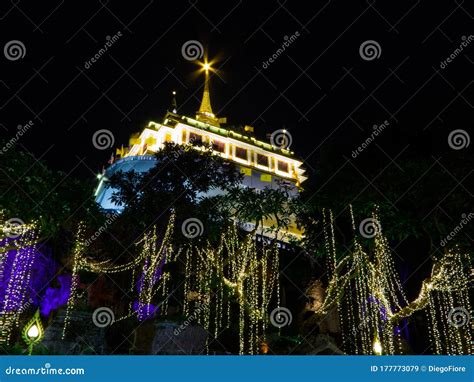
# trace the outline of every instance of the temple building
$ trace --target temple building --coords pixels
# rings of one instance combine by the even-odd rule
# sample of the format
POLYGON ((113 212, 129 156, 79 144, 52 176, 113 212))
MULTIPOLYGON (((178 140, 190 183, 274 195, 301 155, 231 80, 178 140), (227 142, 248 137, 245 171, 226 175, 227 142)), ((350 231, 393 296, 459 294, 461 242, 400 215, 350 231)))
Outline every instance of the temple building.
POLYGON ((236 128, 226 127, 226 118, 218 118, 212 111, 209 86, 209 67, 206 63, 204 67, 206 77, 201 105, 194 118, 177 113, 176 99, 173 94, 172 110, 167 112, 161 122, 150 121, 141 133, 137 137, 132 137, 129 150, 118 149, 117 153, 120 158, 116 160, 99 176, 99 184, 95 194, 95 200, 106 210, 120 211, 123 207, 113 204, 110 199, 113 192, 112 188, 105 186, 109 177, 117 171, 126 171, 146 172, 155 165, 156 161, 154 154, 162 148, 166 141, 182 145, 191 144, 198 150, 205 144, 211 146, 215 154, 235 163, 243 175, 242 186, 259 189, 280 187, 281 180, 289 185, 292 194, 297 194, 301 184, 307 179, 302 161, 296 157, 292 151, 284 147, 279 147, 257 139, 253 134, 253 127, 247 126, 236 128))

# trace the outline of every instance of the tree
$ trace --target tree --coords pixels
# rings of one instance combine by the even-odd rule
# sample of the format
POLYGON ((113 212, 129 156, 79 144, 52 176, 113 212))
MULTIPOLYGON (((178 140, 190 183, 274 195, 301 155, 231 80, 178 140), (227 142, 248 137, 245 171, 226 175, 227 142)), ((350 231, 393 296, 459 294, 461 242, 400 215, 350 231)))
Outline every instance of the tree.
POLYGON ((228 190, 225 195, 220 196, 219 208, 223 215, 229 215, 234 219, 242 223, 250 223, 254 224, 254 232, 262 230, 273 233, 277 237, 281 230, 286 229, 294 218, 293 208, 295 199, 290 196, 290 188, 286 183, 280 182, 278 188, 269 188, 259 189, 239 187, 234 187, 228 190))
POLYGON ((466 249, 471 248, 474 224, 466 224, 453 241, 443 249, 442 240, 454 230, 471 211, 472 197, 467 186, 474 162, 468 155, 461 162, 455 158, 447 156, 443 160, 411 158, 397 160, 398 167, 392 165, 382 172, 366 168, 363 175, 352 166, 347 165, 338 171, 330 165, 320 168, 320 175, 317 179, 317 183, 309 185, 302 196, 299 217, 307 233, 307 244, 311 244, 311 250, 315 251, 321 241, 315 242, 314 238, 322 233, 322 209, 332 209, 336 220, 338 234, 350 237, 347 233, 350 229, 349 208, 351 204, 357 221, 370 217, 374 205, 378 205, 384 222, 384 232, 391 241, 399 243, 411 238, 428 242, 430 254, 439 256, 450 246, 456 244, 466 249))
POLYGON ((41 235, 40 242, 51 238, 50 244, 63 251, 65 246, 75 231, 79 222, 84 221, 91 227, 96 227, 103 223, 104 218, 93 198, 94 184, 76 179, 62 172, 49 169, 43 161, 37 159, 25 152, 12 147, 7 151, 1 153, 0 170, 0 208, 3 212, 5 220, 15 218, 27 223, 37 220, 41 235))
POLYGON ((108 186, 114 190, 111 199, 114 203, 126 207, 114 226, 116 232, 122 237, 126 237, 128 242, 133 242, 145 231, 155 224, 164 229, 172 209, 175 213, 178 227, 180 223, 189 218, 199 219, 205 228, 211 230, 219 223, 215 221, 217 209, 218 195, 237 186, 242 178, 235 165, 214 154, 211 148, 207 146, 196 148, 191 145, 178 145, 170 143, 165 143, 164 147, 155 154, 158 163, 146 173, 128 172, 118 172, 111 177, 108 186))

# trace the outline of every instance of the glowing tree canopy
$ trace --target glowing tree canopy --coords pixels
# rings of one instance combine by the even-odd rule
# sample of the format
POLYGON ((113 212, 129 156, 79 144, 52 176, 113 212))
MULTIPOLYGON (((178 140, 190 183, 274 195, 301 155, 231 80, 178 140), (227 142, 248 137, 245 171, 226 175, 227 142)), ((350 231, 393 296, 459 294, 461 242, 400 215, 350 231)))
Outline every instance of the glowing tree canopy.
MULTIPOLYGON (((363 236, 373 238, 375 246, 372 256, 366 253, 355 234, 353 251, 341 259, 337 259, 332 213, 326 213, 326 222, 325 226, 326 244, 332 275, 327 288, 325 300, 315 313, 318 319, 323 319, 334 306, 338 308, 345 352, 357 354, 399 354, 403 352, 400 325, 403 319, 408 319, 414 312, 425 309, 430 323, 429 332, 436 354, 467 354, 472 337, 471 329, 467 323, 470 309, 468 292, 469 284, 469 256, 454 251, 448 252, 434 264, 431 277, 423 281, 419 295, 414 301, 408 302, 395 269, 387 239, 383 236, 377 209, 372 216, 370 231, 363 236)), ((355 221, 352 215, 353 229, 356 233, 355 221)))

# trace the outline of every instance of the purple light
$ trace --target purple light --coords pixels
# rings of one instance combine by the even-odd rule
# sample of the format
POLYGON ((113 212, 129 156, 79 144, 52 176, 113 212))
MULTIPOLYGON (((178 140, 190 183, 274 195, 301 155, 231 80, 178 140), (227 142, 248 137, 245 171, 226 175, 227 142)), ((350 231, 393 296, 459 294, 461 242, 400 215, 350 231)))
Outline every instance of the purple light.
POLYGON ((60 275, 57 279, 60 285, 60 288, 54 288, 48 287, 46 291, 40 304, 40 313, 44 316, 48 316, 52 310, 54 310, 61 306, 66 304, 69 298, 72 280, 72 275, 60 275))
MULTIPOLYGON (((71 280, 71 275, 62 275, 57 278, 60 285, 59 289, 50 288, 50 283, 54 280, 58 265, 52 258, 51 250, 44 246, 31 246, 7 251, 4 260, 0 265, 0 311, 5 312, 20 312, 30 307, 36 307, 40 306, 41 315, 49 315, 52 310, 66 303, 69 295, 71 280)), ((13 240, 6 238, 0 242, 0 247, 10 245, 13 240)))
POLYGON ((152 304, 142 304, 138 301, 134 301, 133 306, 133 310, 137 312, 138 317, 139 321, 144 321, 148 319, 152 318, 159 313, 160 308, 152 304))
MULTIPOLYGON (((137 290, 140 294, 144 287, 151 288, 161 279, 163 273, 163 269, 166 261, 166 254, 165 254, 154 271, 149 282, 146 281, 145 275, 147 274, 149 265, 149 259, 147 258, 144 264, 142 273, 137 283, 137 290)), ((137 314, 139 321, 143 321, 154 317, 159 311, 159 307, 156 307, 152 304, 146 304, 141 301, 135 301, 133 304, 133 309, 137 314)))
POLYGON ((30 301, 36 306, 41 306, 41 301, 46 291, 50 284, 54 279, 59 265, 53 260, 51 250, 44 245, 39 247, 36 253, 35 263, 31 273, 31 279, 29 287, 29 293, 30 301))
MULTIPOLYGON (((150 285, 146 286, 150 287, 154 285, 158 282, 161 277, 163 273, 163 268, 165 264, 166 256, 164 256, 156 268, 152 275, 150 285)), ((148 271, 149 263, 149 259, 147 258, 144 264, 143 270, 141 275, 137 283, 137 290, 139 294, 145 286, 145 276, 148 271)))
POLYGON ((387 312, 385 306, 380 302, 381 301, 372 295, 368 297, 368 302, 370 303, 374 303, 378 305, 382 321, 386 321, 387 319, 387 312))
MULTIPOLYGON (((37 253, 36 247, 22 247, 24 248, 15 249, 7 251, 3 261, 0 265, 1 269, 0 278, 0 304, 2 312, 19 312, 27 306, 27 296, 30 286, 28 281, 32 266, 34 264, 37 253)), ((0 242, 0 247, 10 245, 14 239, 6 238, 0 242)))

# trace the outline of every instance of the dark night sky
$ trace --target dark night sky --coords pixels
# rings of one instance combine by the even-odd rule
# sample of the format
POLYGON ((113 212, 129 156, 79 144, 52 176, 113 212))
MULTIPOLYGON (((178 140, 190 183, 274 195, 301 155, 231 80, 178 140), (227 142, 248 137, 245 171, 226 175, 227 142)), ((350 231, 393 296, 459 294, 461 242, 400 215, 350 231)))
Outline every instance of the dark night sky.
POLYGON ((373 125, 387 120, 391 123, 376 144, 356 160, 375 163, 382 168, 404 150, 401 155, 440 155, 448 149, 447 138, 451 130, 460 128, 472 133, 473 107, 474 102, 472 80, 474 57, 471 44, 443 70, 439 66, 473 31, 474 8, 467 2, 444 1, 398 2, 335 1, 293 2, 160 2, 152 0, 125 4, 116 2, 52 3, 3 2, 0 9, 1 47, 11 40, 20 40, 26 47, 26 57, 13 62, 1 56, 0 132, 8 140, 19 125, 33 119, 35 125, 21 140, 20 145, 53 167, 74 175, 89 178, 102 167, 110 156, 111 150, 99 151, 91 144, 92 133, 105 127, 113 132, 117 146, 127 143, 130 133, 141 130, 147 120, 160 118, 169 106, 171 90, 177 89, 180 113, 193 115, 199 104, 201 79, 191 75, 197 66, 183 58, 180 47, 189 40, 198 40, 207 48, 210 57, 220 57, 222 80, 214 78, 212 84, 213 110, 233 124, 254 124, 260 137, 285 126, 293 136, 292 148, 303 158, 311 172, 326 149, 335 161, 343 161, 370 134, 373 125), (366 40, 376 40, 382 48, 380 58, 370 61, 362 60, 358 47, 366 40), (107 37, 121 31, 122 37, 88 70, 83 66, 104 44, 107 37), (266 69, 261 66, 283 44, 284 38, 298 31, 300 35, 282 55, 266 69))
MULTIPOLYGON (((212 105, 217 115, 227 117, 230 124, 253 124, 260 139, 285 126, 293 137, 292 149, 303 159, 313 182, 322 189, 325 184, 318 178, 318 169, 333 166, 335 177, 346 164, 370 183, 387 168, 394 169, 400 178, 406 175, 398 163, 407 158, 426 158, 433 162, 432 171, 446 171, 442 160, 448 156, 460 164, 464 154, 472 155, 472 147, 454 152, 448 143, 448 134, 459 128, 472 137, 474 116, 474 9, 472 1, 282 1, 124 1, 42 2, 5 0, 0 6, 0 138, 8 140, 15 136, 18 127, 32 120, 35 124, 18 142, 19 147, 44 160, 50 167, 95 184, 95 175, 107 162, 113 150, 99 150, 92 144, 92 136, 99 128, 113 131, 116 147, 127 144, 131 133, 141 131, 149 120, 160 120, 170 105, 172 89, 178 92, 179 113, 192 116, 199 107, 203 78, 194 75, 198 65, 185 59, 181 52, 182 45, 191 40, 201 42, 211 59, 217 57, 220 78, 214 77, 211 84, 212 105), (385 120, 390 124, 370 147, 354 160, 350 154, 385 120), (364 61, 358 48, 368 40, 375 40, 381 48, 380 58, 364 61), (13 61, 7 59, 3 47, 13 40, 19 40, 27 50, 24 57, 13 61), (121 36, 97 62, 85 69, 85 63, 103 47, 108 37, 120 32, 121 36), (286 38, 297 32, 299 36, 267 69, 262 66, 281 46, 286 38), (470 36, 473 41, 444 68, 439 67, 470 36)), ((400 250, 410 265, 403 268, 406 275, 414 270, 426 277, 430 272, 425 250, 408 244, 400 250), (418 265, 425 264, 421 272, 418 265)), ((453 188, 472 197, 467 184, 474 171, 468 168, 465 179, 453 179, 453 188)), ((420 279, 409 276, 409 297, 418 291, 420 279)), ((460 217, 449 212, 448 218, 455 227, 460 217)), ((20 184, 28 174, 19 174, 15 181, 20 184)), ((440 204, 449 195, 439 195, 440 204)))

